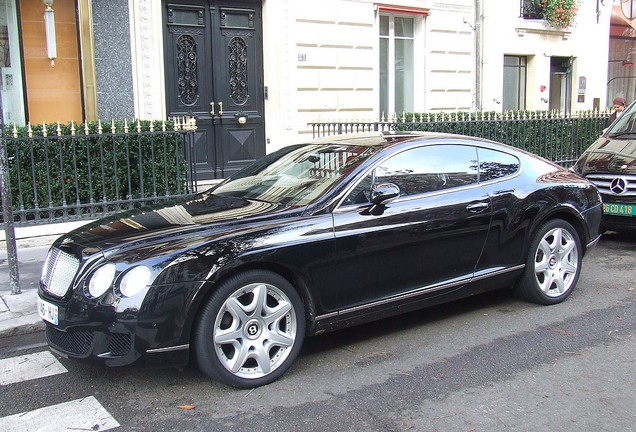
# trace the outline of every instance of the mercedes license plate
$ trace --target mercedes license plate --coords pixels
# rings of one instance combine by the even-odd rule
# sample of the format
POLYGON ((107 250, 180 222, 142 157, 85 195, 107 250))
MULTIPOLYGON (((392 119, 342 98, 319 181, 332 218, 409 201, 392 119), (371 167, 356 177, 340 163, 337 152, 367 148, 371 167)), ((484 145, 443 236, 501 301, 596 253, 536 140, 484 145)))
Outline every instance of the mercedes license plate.
POLYGON ((608 215, 627 216, 636 216, 636 205, 628 204, 604 203, 603 206, 603 213, 608 215))

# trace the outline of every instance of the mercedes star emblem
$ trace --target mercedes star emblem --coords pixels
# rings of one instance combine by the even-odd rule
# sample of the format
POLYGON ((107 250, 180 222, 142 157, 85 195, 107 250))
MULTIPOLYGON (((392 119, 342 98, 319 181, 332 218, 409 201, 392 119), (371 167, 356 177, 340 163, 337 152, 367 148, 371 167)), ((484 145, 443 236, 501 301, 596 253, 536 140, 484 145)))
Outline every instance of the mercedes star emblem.
POLYGON ((627 188, 627 183, 625 179, 621 178, 614 178, 611 182, 609 188, 611 192, 617 195, 619 195, 625 192, 627 188))

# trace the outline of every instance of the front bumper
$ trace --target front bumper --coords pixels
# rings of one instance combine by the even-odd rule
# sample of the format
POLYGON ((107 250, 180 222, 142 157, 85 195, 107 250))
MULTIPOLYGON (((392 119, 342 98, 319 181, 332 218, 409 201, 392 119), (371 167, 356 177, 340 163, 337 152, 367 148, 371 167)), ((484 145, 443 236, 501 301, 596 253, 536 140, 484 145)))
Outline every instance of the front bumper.
POLYGON ((97 304, 88 299, 82 299, 80 295, 76 295, 66 302, 58 301, 40 294, 41 299, 57 307, 58 325, 46 321, 46 338, 51 350, 64 357, 102 364, 109 367, 130 366, 179 366, 189 363, 189 344, 169 345, 160 343, 159 328, 156 324, 149 324, 139 321, 137 315, 129 308, 119 314, 116 307, 97 304))
MULTIPOLYGON (((602 230, 607 230, 623 232, 636 232, 636 215, 631 215, 627 214, 623 215, 616 215, 603 213, 602 220, 602 230)), ((631 206, 636 205, 636 199, 633 197, 625 197, 603 194, 601 194, 603 203, 621 204, 631 206)))
POLYGON ((110 367, 128 366, 151 367, 166 367, 186 365, 189 361, 189 345, 185 345, 149 350, 144 353, 137 352, 134 347, 134 336, 126 333, 109 333, 86 330, 74 330, 63 332, 51 325, 46 325, 46 336, 50 349, 62 357, 93 363, 98 362, 110 367))
POLYGON ((616 231, 621 232, 636 232, 636 217, 623 216, 603 215, 602 224, 603 231, 604 230, 616 231))
POLYGON ((133 334, 125 330, 119 332, 111 331, 100 331, 92 328, 70 327, 63 330, 51 324, 47 323, 45 332, 48 344, 53 351, 67 358, 98 360, 109 366, 121 366, 134 364, 141 358, 141 354, 135 350, 135 338, 133 334))

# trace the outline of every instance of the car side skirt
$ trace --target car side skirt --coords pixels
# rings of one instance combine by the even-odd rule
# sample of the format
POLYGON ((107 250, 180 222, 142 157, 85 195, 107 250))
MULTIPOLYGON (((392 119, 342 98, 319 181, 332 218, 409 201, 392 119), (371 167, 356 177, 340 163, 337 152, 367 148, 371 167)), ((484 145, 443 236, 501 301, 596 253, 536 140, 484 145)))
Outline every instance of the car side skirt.
POLYGON ((184 350, 188 350, 189 348, 189 344, 182 344, 184 345, 173 346, 161 348, 147 350, 146 352, 147 354, 162 353, 166 352, 184 350))
POLYGON ((493 270, 464 279, 438 285, 422 287, 401 295, 350 308, 344 309, 338 312, 317 316, 313 326, 312 334, 320 334, 346 327, 388 317, 406 312, 436 305, 488 291, 494 290, 505 287, 515 282, 525 267, 525 263, 512 267, 493 270), (495 278, 497 283, 492 283, 495 278))

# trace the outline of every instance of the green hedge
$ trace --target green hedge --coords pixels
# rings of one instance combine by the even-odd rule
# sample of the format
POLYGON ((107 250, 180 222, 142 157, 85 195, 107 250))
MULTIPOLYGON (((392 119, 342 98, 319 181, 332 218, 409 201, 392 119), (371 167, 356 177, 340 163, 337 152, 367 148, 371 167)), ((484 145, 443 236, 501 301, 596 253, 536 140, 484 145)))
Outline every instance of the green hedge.
POLYGON ((570 116, 563 116, 550 111, 516 111, 507 113, 491 112, 416 113, 405 113, 396 119, 395 129, 403 131, 429 131, 462 134, 502 142, 528 151, 558 162, 567 162, 577 158, 585 148, 594 142, 602 132, 607 118, 606 114, 590 111, 579 112, 570 116))
POLYGON ((21 221, 34 219, 89 215, 136 207, 160 198, 187 193, 187 168, 184 150, 184 132, 174 132, 175 124, 171 121, 140 121, 135 123, 121 122, 56 125, 33 125, 26 127, 6 127, 6 135, 10 180, 14 213, 19 212, 21 221))

